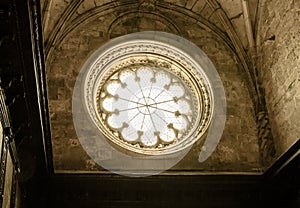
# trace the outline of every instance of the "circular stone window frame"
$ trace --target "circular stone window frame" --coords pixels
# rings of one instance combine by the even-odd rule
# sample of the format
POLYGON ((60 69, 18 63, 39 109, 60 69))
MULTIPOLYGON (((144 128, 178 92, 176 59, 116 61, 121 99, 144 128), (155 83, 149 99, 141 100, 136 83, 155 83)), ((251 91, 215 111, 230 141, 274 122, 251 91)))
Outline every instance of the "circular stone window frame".
MULTIPOLYGON (((204 134, 210 123, 213 107, 212 93, 209 81, 205 75, 199 70, 197 70, 197 65, 193 63, 191 58, 186 55, 176 48, 166 44, 157 41, 143 40, 137 40, 133 41, 128 41, 125 43, 115 45, 105 52, 100 54, 92 66, 87 74, 84 90, 88 112, 94 123, 107 138, 115 144, 123 148, 142 155, 152 155, 169 154, 180 150, 192 145, 196 141, 204 134), (203 110, 201 110, 193 113, 197 114, 197 118, 190 133, 184 138, 164 148, 160 148, 142 147, 128 143, 121 139, 112 130, 107 128, 107 126, 99 114, 99 110, 98 103, 100 98, 98 85, 104 85, 108 78, 122 67, 127 67, 124 63, 127 59, 128 64, 138 65, 142 63, 138 61, 146 62, 147 60, 140 60, 134 57, 136 56, 144 56, 144 58, 151 59, 152 56, 157 56, 151 60, 151 62, 156 61, 155 66, 162 67, 177 76, 190 82, 191 88, 194 88, 196 99, 197 100, 196 105, 203 110)), ((143 63, 146 65, 151 63, 143 63)))
MULTIPOLYGON (((98 124, 96 119, 94 121, 96 125, 102 125, 100 131, 105 132, 107 137, 114 143, 119 146, 136 153, 146 155, 169 154, 173 151, 180 151, 175 147, 183 143, 189 143, 185 139, 176 137, 176 140, 168 142, 159 142, 155 145, 151 146, 141 146, 140 141, 130 143, 120 136, 121 132, 108 127, 107 116, 113 111, 106 112, 102 105, 103 100, 107 94, 109 98, 113 99, 121 97, 121 95, 114 97, 110 95, 106 91, 106 86, 111 77, 115 77, 110 81, 115 83, 120 80, 114 78, 119 76, 122 71, 131 71, 133 74, 137 71, 145 69, 162 73, 162 72, 170 74, 173 78, 179 81, 179 77, 176 77, 176 74, 182 78, 182 74, 181 73, 184 69, 165 57, 161 57, 157 55, 147 53, 145 54, 140 53, 138 54, 129 54, 128 56, 122 57, 122 60, 116 60, 117 64, 110 66, 108 77, 110 78, 99 77, 94 86, 99 86, 97 92, 97 102, 93 104, 98 106, 97 107, 98 124)), ((196 92, 194 96, 190 101, 194 106, 198 104, 197 100, 202 103, 198 105, 201 113, 193 107, 192 109, 195 116, 188 116, 193 118, 189 123, 201 123, 209 119, 208 114, 202 115, 204 114, 201 110, 203 105, 206 108, 205 113, 210 111, 208 95, 206 95, 207 99, 202 99, 201 93, 199 89, 194 89, 196 92), (207 104, 203 104, 206 100, 207 104), (199 122, 194 118, 198 118, 199 122)), ((201 129, 196 126, 193 128, 189 127, 182 133, 188 138, 192 138, 195 131, 204 132, 203 125, 201 129), (186 131, 191 131, 193 132, 186 135, 186 131)), ((201 90, 206 90, 202 93, 208 94, 204 85, 202 84, 201 90)), ((193 92, 193 84, 189 82, 189 87, 193 92)), ((185 81, 194 78, 190 77, 185 77, 185 81)), ((145 88, 141 87, 141 91, 145 90, 145 88)), ((181 82, 177 82, 175 83, 181 85, 181 82)), ((172 98, 176 101, 176 96, 172 98)), ((187 95, 191 93, 183 93, 187 95)))
POLYGON ((222 83, 218 74, 215 68, 207 56, 195 45, 189 41, 181 37, 169 33, 148 31, 130 34, 112 40, 107 43, 94 52, 86 62, 82 68, 75 84, 72 102, 73 121, 77 135, 83 147, 91 158, 99 165, 115 173, 132 176, 150 175, 157 174, 170 168, 182 159, 187 153, 195 142, 201 139, 206 139, 199 156, 199 161, 201 162, 207 159, 214 150, 221 137, 225 123, 226 117, 226 104, 225 95, 222 83), (103 131, 103 124, 99 125, 99 111, 97 104, 99 96, 98 92, 100 83, 110 77, 108 71, 120 61, 134 55, 135 54, 154 54, 165 58, 181 66, 188 71, 195 80, 202 91, 199 96, 203 102, 201 107, 205 109, 201 113, 200 123, 187 138, 182 140, 176 148, 172 148, 168 151, 143 148, 138 149, 117 139, 115 135, 108 130, 103 131), (202 136, 207 133, 206 138, 202 136), (210 130, 215 127, 214 131, 210 130))

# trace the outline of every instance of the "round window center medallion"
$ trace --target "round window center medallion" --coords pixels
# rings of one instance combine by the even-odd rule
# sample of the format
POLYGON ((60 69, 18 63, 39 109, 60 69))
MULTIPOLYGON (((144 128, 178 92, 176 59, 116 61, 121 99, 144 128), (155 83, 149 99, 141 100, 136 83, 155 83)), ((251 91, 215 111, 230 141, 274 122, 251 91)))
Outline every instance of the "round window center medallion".
POLYGON ((140 98, 140 99, 136 104, 139 111, 141 113, 145 115, 147 115, 151 117, 152 114, 156 112, 155 111, 157 108, 157 104, 153 98, 149 97, 142 97, 144 98, 140 98))

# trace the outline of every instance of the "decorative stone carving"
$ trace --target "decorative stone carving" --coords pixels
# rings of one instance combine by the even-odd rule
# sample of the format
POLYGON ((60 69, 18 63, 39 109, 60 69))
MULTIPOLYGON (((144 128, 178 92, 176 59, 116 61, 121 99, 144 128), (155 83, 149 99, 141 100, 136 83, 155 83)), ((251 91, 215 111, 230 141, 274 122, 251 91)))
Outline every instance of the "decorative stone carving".
POLYGON ((274 160, 276 152, 274 145, 273 137, 271 131, 268 115, 266 111, 262 111, 258 113, 257 121, 258 125, 258 133, 260 158, 262 165, 267 165, 271 164, 274 160))
POLYGON ((109 140, 115 144, 133 152, 148 155, 165 154, 182 149, 192 144, 201 137, 209 125, 212 112, 211 93, 209 88, 210 84, 205 76, 198 67, 186 54, 165 44, 153 41, 137 41, 133 42, 126 42, 117 46, 107 50, 106 53, 100 55, 89 70, 86 79, 84 94, 87 108, 91 118, 99 129, 109 140), (161 83, 155 81, 162 77, 161 83), (149 82, 145 81, 149 78, 149 82))
POLYGON ((172 167, 186 155, 195 142, 204 144, 199 153, 199 162, 203 162, 212 154, 220 140, 225 125, 226 115, 226 103, 223 85, 215 68, 207 56, 198 47, 182 37, 162 32, 150 31, 131 34, 117 38, 106 44, 93 53, 85 63, 76 80, 72 100, 72 112, 74 125, 79 141, 88 154, 96 163, 109 170, 116 173, 129 176, 143 176, 157 174, 172 167), (104 150, 109 157, 99 157, 99 149, 104 150))

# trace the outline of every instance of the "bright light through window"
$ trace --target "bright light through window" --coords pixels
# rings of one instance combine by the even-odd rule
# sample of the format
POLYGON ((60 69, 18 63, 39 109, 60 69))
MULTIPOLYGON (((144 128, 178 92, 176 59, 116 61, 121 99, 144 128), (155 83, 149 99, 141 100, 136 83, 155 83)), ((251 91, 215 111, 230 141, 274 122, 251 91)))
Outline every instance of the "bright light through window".
POLYGON ((100 106, 101 112, 107 114, 107 125, 111 130, 116 131, 126 141, 133 144, 138 144, 145 147, 161 147, 181 139, 187 132, 194 118, 192 111, 195 107, 192 102, 190 89, 186 85, 180 78, 162 68, 150 67, 141 67, 139 68, 129 69, 127 68, 112 75, 108 80, 105 86, 101 91, 102 95, 100 101, 100 106))

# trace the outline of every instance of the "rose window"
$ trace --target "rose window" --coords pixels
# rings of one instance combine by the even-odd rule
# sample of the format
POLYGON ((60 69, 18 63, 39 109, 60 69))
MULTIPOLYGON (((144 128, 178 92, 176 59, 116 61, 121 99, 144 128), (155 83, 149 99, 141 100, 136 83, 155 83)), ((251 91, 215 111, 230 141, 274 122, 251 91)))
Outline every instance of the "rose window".
POLYGON ((191 98, 191 92, 182 80, 181 80, 173 74, 161 68, 152 68, 143 66, 134 70, 124 69, 115 74, 109 78, 103 90, 101 89, 102 96, 100 103, 101 114, 105 114, 107 125, 112 131, 116 131, 123 140, 132 144, 138 144, 144 147, 161 147, 181 139, 187 132, 195 118, 193 116, 193 110, 195 107, 191 98))
MULTIPOLYGON (((210 83, 202 69, 189 54, 174 46, 179 43, 173 40, 154 41, 143 37, 125 41, 117 40, 118 44, 108 44, 93 55, 83 68, 86 69, 83 79, 83 87, 84 105, 89 117, 99 132, 100 136, 119 151, 133 155, 130 153, 145 155, 164 155, 178 152, 189 147, 203 136, 209 126, 212 116, 213 103, 210 83)), ((153 34, 155 38, 165 38, 155 33, 142 33, 146 35, 153 34)))

